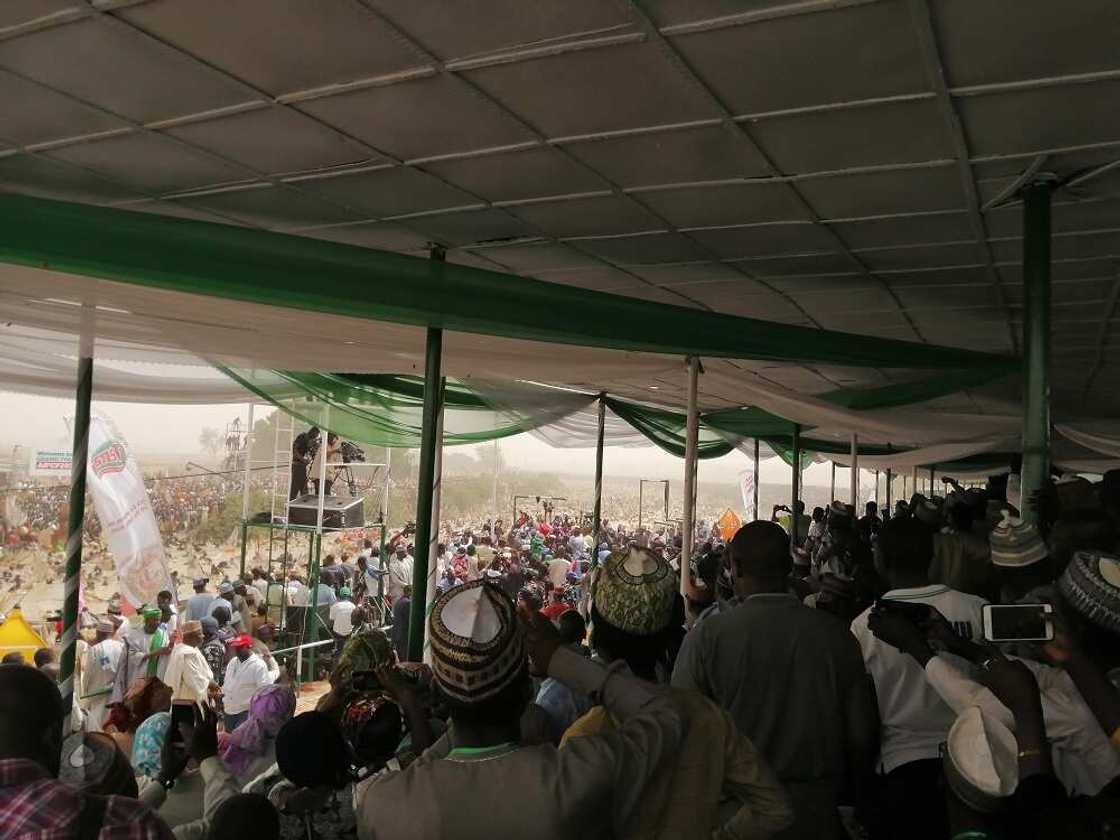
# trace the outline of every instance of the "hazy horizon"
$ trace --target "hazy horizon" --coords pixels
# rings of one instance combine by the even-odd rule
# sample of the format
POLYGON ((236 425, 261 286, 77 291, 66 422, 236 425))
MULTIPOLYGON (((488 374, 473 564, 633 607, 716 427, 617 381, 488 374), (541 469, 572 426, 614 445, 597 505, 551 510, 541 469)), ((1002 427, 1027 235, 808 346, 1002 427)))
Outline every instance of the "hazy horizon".
MULTIPOLYGON (((204 455, 198 439, 203 428, 212 427, 221 432, 237 416, 244 426, 248 418, 248 404, 202 405, 161 405, 94 402, 93 409, 112 418, 143 464, 143 456, 188 459, 204 455)), ((65 420, 73 411, 72 400, 0 392, 0 452, 6 457, 14 444, 29 448, 70 448, 71 443, 65 420)), ((595 448, 557 449, 527 434, 501 440, 499 445, 503 462, 517 469, 543 471, 571 477, 594 475, 595 448)), ((604 456, 604 470, 607 475, 656 479, 679 479, 683 473, 683 460, 652 446, 633 448, 607 447, 604 456)), ((699 462, 700 482, 736 482, 741 474, 751 468, 751 458, 737 451, 721 458, 699 462)), ((789 484, 790 468, 778 459, 763 460, 760 469, 760 482, 789 484)), ((812 464, 804 470, 803 482, 807 485, 828 487, 830 477, 829 464, 812 464)), ((448 450, 476 456, 481 447, 493 447, 493 443, 457 446, 448 450)), ((837 488, 847 488, 849 479, 847 468, 837 467, 837 488)), ((271 410, 258 405, 254 415, 259 418, 271 410)))

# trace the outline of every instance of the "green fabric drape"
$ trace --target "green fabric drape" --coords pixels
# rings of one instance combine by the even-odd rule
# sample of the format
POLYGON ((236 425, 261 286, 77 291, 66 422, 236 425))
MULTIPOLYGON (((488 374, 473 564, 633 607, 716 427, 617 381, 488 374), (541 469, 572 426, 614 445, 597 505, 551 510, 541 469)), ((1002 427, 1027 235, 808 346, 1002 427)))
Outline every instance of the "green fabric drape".
MULTIPOLYGON (((604 396, 604 402, 610 410, 644 435, 653 443, 665 451, 683 458, 685 453, 687 418, 685 414, 640 405, 604 396)), ((734 445, 718 433, 701 428, 698 435, 697 457, 701 459, 717 458, 732 452, 734 445)))
MULTIPOLYGON (((412 448, 419 446, 422 424, 422 380, 418 391, 412 377, 383 378, 378 385, 365 384, 342 375, 284 371, 251 372, 219 367, 229 376, 246 388, 303 423, 320 427, 353 441, 379 447, 412 448)), ((448 388, 448 400, 445 406, 444 445, 479 443, 523 433, 535 427, 530 417, 492 409, 458 383, 448 388)))
POLYGON ((937 346, 795 326, 680 307, 338 243, 221 224, 2 193, 0 197, 0 261, 186 293, 470 333, 593 347, 718 358, 737 358, 899 368, 1015 371, 1018 362, 1006 357, 937 346), (561 312, 580 316, 558 318, 561 312))

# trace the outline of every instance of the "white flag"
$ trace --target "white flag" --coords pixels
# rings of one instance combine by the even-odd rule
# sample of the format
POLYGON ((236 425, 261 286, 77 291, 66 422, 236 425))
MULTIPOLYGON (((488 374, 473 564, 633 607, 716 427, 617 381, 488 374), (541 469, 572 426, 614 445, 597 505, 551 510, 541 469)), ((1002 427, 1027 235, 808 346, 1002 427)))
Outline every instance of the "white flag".
POLYGON ((156 517, 152 508, 139 466, 120 433, 109 418, 96 414, 91 417, 88 448, 87 481, 106 542, 114 558, 121 597, 135 608, 147 603, 153 603, 161 590, 175 591, 169 570, 156 517))

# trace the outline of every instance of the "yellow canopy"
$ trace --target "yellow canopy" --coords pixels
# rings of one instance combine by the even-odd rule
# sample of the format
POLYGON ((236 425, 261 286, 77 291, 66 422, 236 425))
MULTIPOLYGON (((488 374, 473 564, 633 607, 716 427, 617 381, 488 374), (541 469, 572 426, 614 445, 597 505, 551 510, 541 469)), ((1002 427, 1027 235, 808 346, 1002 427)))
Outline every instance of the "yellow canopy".
POLYGON ((6 621, 0 624, 0 658, 14 652, 21 652, 26 660, 31 661, 36 651, 50 646, 34 628, 24 619, 20 610, 16 609, 9 614, 6 621))

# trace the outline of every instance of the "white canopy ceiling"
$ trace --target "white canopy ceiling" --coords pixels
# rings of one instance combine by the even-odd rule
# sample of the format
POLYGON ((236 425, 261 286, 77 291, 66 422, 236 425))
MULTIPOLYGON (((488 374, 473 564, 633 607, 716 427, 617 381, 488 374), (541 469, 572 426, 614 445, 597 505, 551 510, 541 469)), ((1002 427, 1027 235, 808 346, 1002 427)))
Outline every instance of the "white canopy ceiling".
MULTIPOLYGON (((448 260, 650 300, 810 326, 1006 353, 1018 353, 1022 307, 1020 213, 1014 190, 1037 172, 1054 172, 1064 181, 1054 200, 1053 383, 1056 417, 1113 416, 1120 410, 1120 361, 1110 341, 1120 287, 1120 51, 1120 5, 1110 0, 748 0, 557 0, 418 3, 407 0, 318 0, 314 3, 196 0, 22 0, 0 4, 0 94, 9 105, 0 117, 0 189, 269 229, 419 255, 433 242, 448 247, 448 260)), ((73 334, 74 308, 54 301, 86 299, 97 283, 98 333, 122 353, 130 343, 254 366, 333 370, 417 372, 424 352, 418 329, 202 299, 7 266, 0 273, 0 312, 7 323, 73 334)), ((497 371, 679 406, 684 400, 680 361, 652 355, 563 348, 456 334, 446 340, 446 372, 457 377, 497 371)), ((869 387, 900 381, 897 371, 708 361, 700 392, 705 407, 801 401, 839 387, 869 387)), ((924 424, 950 428, 930 411, 995 418, 951 429, 953 441, 1014 432, 1015 381, 928 403, 924 424)), ((920 425, 922 411, 894 416, 920 425)))

